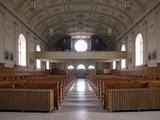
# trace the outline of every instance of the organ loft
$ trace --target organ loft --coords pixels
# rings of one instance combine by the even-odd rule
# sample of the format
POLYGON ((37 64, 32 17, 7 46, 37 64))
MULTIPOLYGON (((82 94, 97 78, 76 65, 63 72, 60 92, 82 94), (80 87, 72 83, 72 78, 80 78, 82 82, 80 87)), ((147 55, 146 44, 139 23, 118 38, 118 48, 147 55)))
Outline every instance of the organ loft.
POLYGON ((0 0, 0 120, 82 120, 148 120, 160 120, 160 38, 160 0, 0 0))

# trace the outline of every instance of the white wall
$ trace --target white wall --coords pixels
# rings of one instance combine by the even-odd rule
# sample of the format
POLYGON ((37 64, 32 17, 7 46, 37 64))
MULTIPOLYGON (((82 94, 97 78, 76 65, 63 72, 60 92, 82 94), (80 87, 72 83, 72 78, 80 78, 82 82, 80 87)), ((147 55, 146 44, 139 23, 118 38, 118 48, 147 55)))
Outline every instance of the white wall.
POLYGON ((149 66, 156 66, 158 62, 159 64, 160 62, 160 6, 159 6, 156 8, 146 16, 145 15, 144 19, 140 22, 132 29, 121 39, 120 39, 118 43, 116 43, 113 47, 114 50, 118 50, 120 51, 122 44, 125 44, 128 52, 127 67, 130 68, 134 67, 135 65, 135 43, 136 37, 138 33, 142 33, 143 34, 144 44, 144 64, 147 64, 149 66), (153 60, 148 60, 148 53, 155 50, 157 51, 157 59, 153 60))
MULTIPOLYGON (((27 45, 27 66, 35 66, 35 62, 32 58, 31 60, 30 54, 35 51, 35 48, 38 43, 41 47, 42 51, 46 49, 47 49, 45 44, 33 33, 21 23, 18 19, 13 16, 12 15, 12 14, 7 11, 2 7, 0 7, 0 63, 4 63, 6 65, 4 66, 12 67, 18 64, 18 40, 19 34, 23 33, 26 39, 27 45), (4 57, 4 52, 6 51, 13 52, 14 60, 6 60, 4 57)), ((41 65, 44 67, 46 67, 43 64, 41 65)))

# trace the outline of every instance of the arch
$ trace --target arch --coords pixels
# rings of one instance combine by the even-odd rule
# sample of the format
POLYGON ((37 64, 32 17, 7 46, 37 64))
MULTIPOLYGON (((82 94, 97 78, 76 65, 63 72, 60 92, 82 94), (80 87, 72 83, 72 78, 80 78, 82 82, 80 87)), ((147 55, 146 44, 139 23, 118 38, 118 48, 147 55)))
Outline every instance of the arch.
POLYGON ((124 44, 123 44, 121 48, 121 51, 126 51, 126 48, 124 44))
POLYGON ((81 64, 80 63, 77 67, 77 69, 80 69, 85 70, 86 69, 85 65, 81 64))
POLYGON ((26 66, 26 41, 25 36, 21 33, 18 38, 18 65, 25 66, 26 66))
MULTIPOLYGON (((36 62, 36 67, 37 69, 41 69, 41 60, 37 59, 36 62)), ((39 52, 41 51, 41 49, 40 45, 37 45, 36 47, 36 51, 39 52)))
POLYGON ((142 33, 138 33, 138 34, 135 41, 135 64, 136 66, 143 65, 143 37, 142 33))
MULTIPOLYGON (((96 15, 107 16, 114 20, 115 22, 116 20, 116 25, 121 25, 118 27, 126 29, 127 27, 127 26, 124 21, 123 21, 119 18, 109 14, 99 12, 95 12, 96 15)), ((61 12, 63 13, 59 13, 51 15, 50 17, 46 16, 45 18, 39 19, 39 20, 35 26, 39 27, 40 26, 42 25, 43 26, 45 25, 43 23, 47 20, 56 16, 62 15, 62 16, 68 13, 66 12, 61 12)), ((85 10, 83 11, 76 11, 72 12, 73 14, 82 13, 83 12, 84 13, 88 12, 85 10)))
POLYGON ((96 68, 94 67, 96 66, 90 65, 89 64, 88 69, 92 70, 96 68))
POLYGON ((36 51, 41 51, 41 49, 40 45, 37 45, 36 47, 36 51))
POLYGON ((113 61, 112 66, 114 71, 116 68, 116 61, 113 61))
MULTIPOLYGON (((126 59, 122 59, 121 62, 121 69, 125 69, 126 67, 126 59)), ((126 46, 123 44, 121 48, 122 53, 124 51, 126 51, 126 46)))
POLYGON ((69 65, 67 68, 67 69, 72 70, 74 69, 74 66, 73 65, 69 65))
MULTIPOLYGON (((123 9, 118 8, 117 9, 120 13, 121 14, 125 15, 130 21, 133 21, 132 16, 128 13, 127 12, 122 10, 123 9)), ((34 18, 35 20, 36 15, 38 15, 45 11, 45 7, 44 9, 42 9, 38 11, 37 10, 34 14, 33 13, 29 19, 33 20, 34 18)), ((109 9, 112 8, 113 8, 113 6, 109 4, 97 2, 95 2, 96 5, 109 8, 109 9)), ((61 4, 54 4, 47 7, 47 9, 52 9, 54 7, 61 6, 64 4, 59 3, 61 4)), ((77 1, 79 2, 75 1, 77 2, 72 2, 73 5, 81 4, 84 2, 81 2, 77 1)), ((137 13, 136 10, 136 8, 135 10, 132 6, 131 9, 135 15, 137 13)), ((142 6, 144 5, 141 5, 140 8, 144 8, 142 6)))
MULTIPOLYGON (((39 25, 37 28, 42 31, 40 32, 45 34, 49 31, 47 30, 53 26, 56 26, 54 27, 59 29, 53 30, 56 31, 58 30, 62 28, 58 28, 60 26, 63 24, 68 24, 76 22, 78 20, 74 21, 76 20, 67 20, 63 21, 63 22, 64 23, 60 22, 55 23, 47 24, 46 28, 42 28, 44 27, 39 25)), ((85 25, 88 27, 92 27, 90 28, 94 27, 92 28, 102 29, 102 30, 107 32, 108 31, 103 28, 98 26, 96 26, 97 21, 98 22, 100 23, 98 24, 105 26, 103 25, 105 24, 97 20, 90 20, 90 23, 94 24, 92 25, 85 25)), ((110 23, 106 24, 104 25, 106 25, 112 28, 114 32, 115 30, 116 34, 120 33, 120 32, 122 29, 122 27, 118 27, 118 29, 116 24, 114 25, 110 23)), ((70 25, 68 26, 67 27, 67 28, 70 27, 76 26, 74 25, 70 25)), ((85 22, 87 22, 87 20, 82 20, 85 22)), ((81 22, 80 19, 79 22, 81 22)))

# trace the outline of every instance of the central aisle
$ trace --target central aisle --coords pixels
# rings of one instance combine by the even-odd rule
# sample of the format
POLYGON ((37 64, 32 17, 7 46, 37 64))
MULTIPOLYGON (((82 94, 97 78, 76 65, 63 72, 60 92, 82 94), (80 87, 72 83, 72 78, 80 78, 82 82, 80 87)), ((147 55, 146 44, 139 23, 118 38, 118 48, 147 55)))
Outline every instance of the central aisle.
POLYGON ((94 94, 88 83, 85 79, 79 79, 77 80, 76 80, 71 89, 67 97, 64 101, 59 111, 55 111, 50 113, 42 113, 28 112, 30 113, 24 112, 0 112, 0 120, 160 120, 160 113, 159 111, 149 112, 127 112, 111 113, 107 113, 107 111, 102 109, 101 105, 98 100, 96 96, 94 94))
POLYGON ((67 97, 66 97, 64 102, 61 107, 60 111, 62 112, 65 111, 63 112, 71 111, 75 112, 79 110, 84 111, 91 111, 89 112, 95 111, 99 112, 102 111, 102 108, 100 103, 97 98, 94 94, 92 89, 88 83, 86 79, 77 79, 73 85, 67 97))

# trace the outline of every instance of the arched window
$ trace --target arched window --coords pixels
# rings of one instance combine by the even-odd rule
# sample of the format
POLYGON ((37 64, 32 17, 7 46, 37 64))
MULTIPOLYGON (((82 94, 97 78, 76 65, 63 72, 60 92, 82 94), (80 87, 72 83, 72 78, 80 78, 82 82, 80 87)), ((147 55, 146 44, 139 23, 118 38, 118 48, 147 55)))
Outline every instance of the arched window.
MULTIPOLYGON (((37 59, 36 62, 36 67, 37 69, 41 69, 41 60, 37 59)), ((39 45, 36 46, 36 51, 41 51, 41 49, 39 45)))
POLYGON ((88 47, 88 45, 86 41, 84 40, 80 40, 76 41, 76 42, 74 46, 76 51, 79 52, 83 52, 87 51, 88 47))
POLYGON ((77 69, 84 69, 85 70, 86 69, 85 66, 86 65, 80 64, 77 66, 77 69))
POLYGON ((46 69, 49 70, 50 68, 50 66, 49 63, 50 65, 49 61, 46 61, 46 69))
POLYGON ((141 33, 139 33, 136 38, 135 45, 135 64, 136 66, 143 65, 143 37, 141 33))
POLYGON ((74 66, 73 65, 70 65, 66 68, 70 70, 74 69, 74 66))
POLYGON ((22 34, 20 34, 18 40, 18 64, 22 66, 26 66, 26 40, 24 35, 22 34))
POLYGON ((113 64, 113 70, 117 69, 116 68, 116 61, 113 61, 112 66, 113 64))
POLYGON ((90 65, 89 64, 88 69, 92 70, 96 68, 94 67, 96 66, 90 65))
MULTIPOLYGON (((121 62, 121 69, 125 69, 126 67, 126 59, 122 59, 121 62)), ((126 48, 124 44, 123 43, 121 50, 122 51, 126 51, 126 48)))

